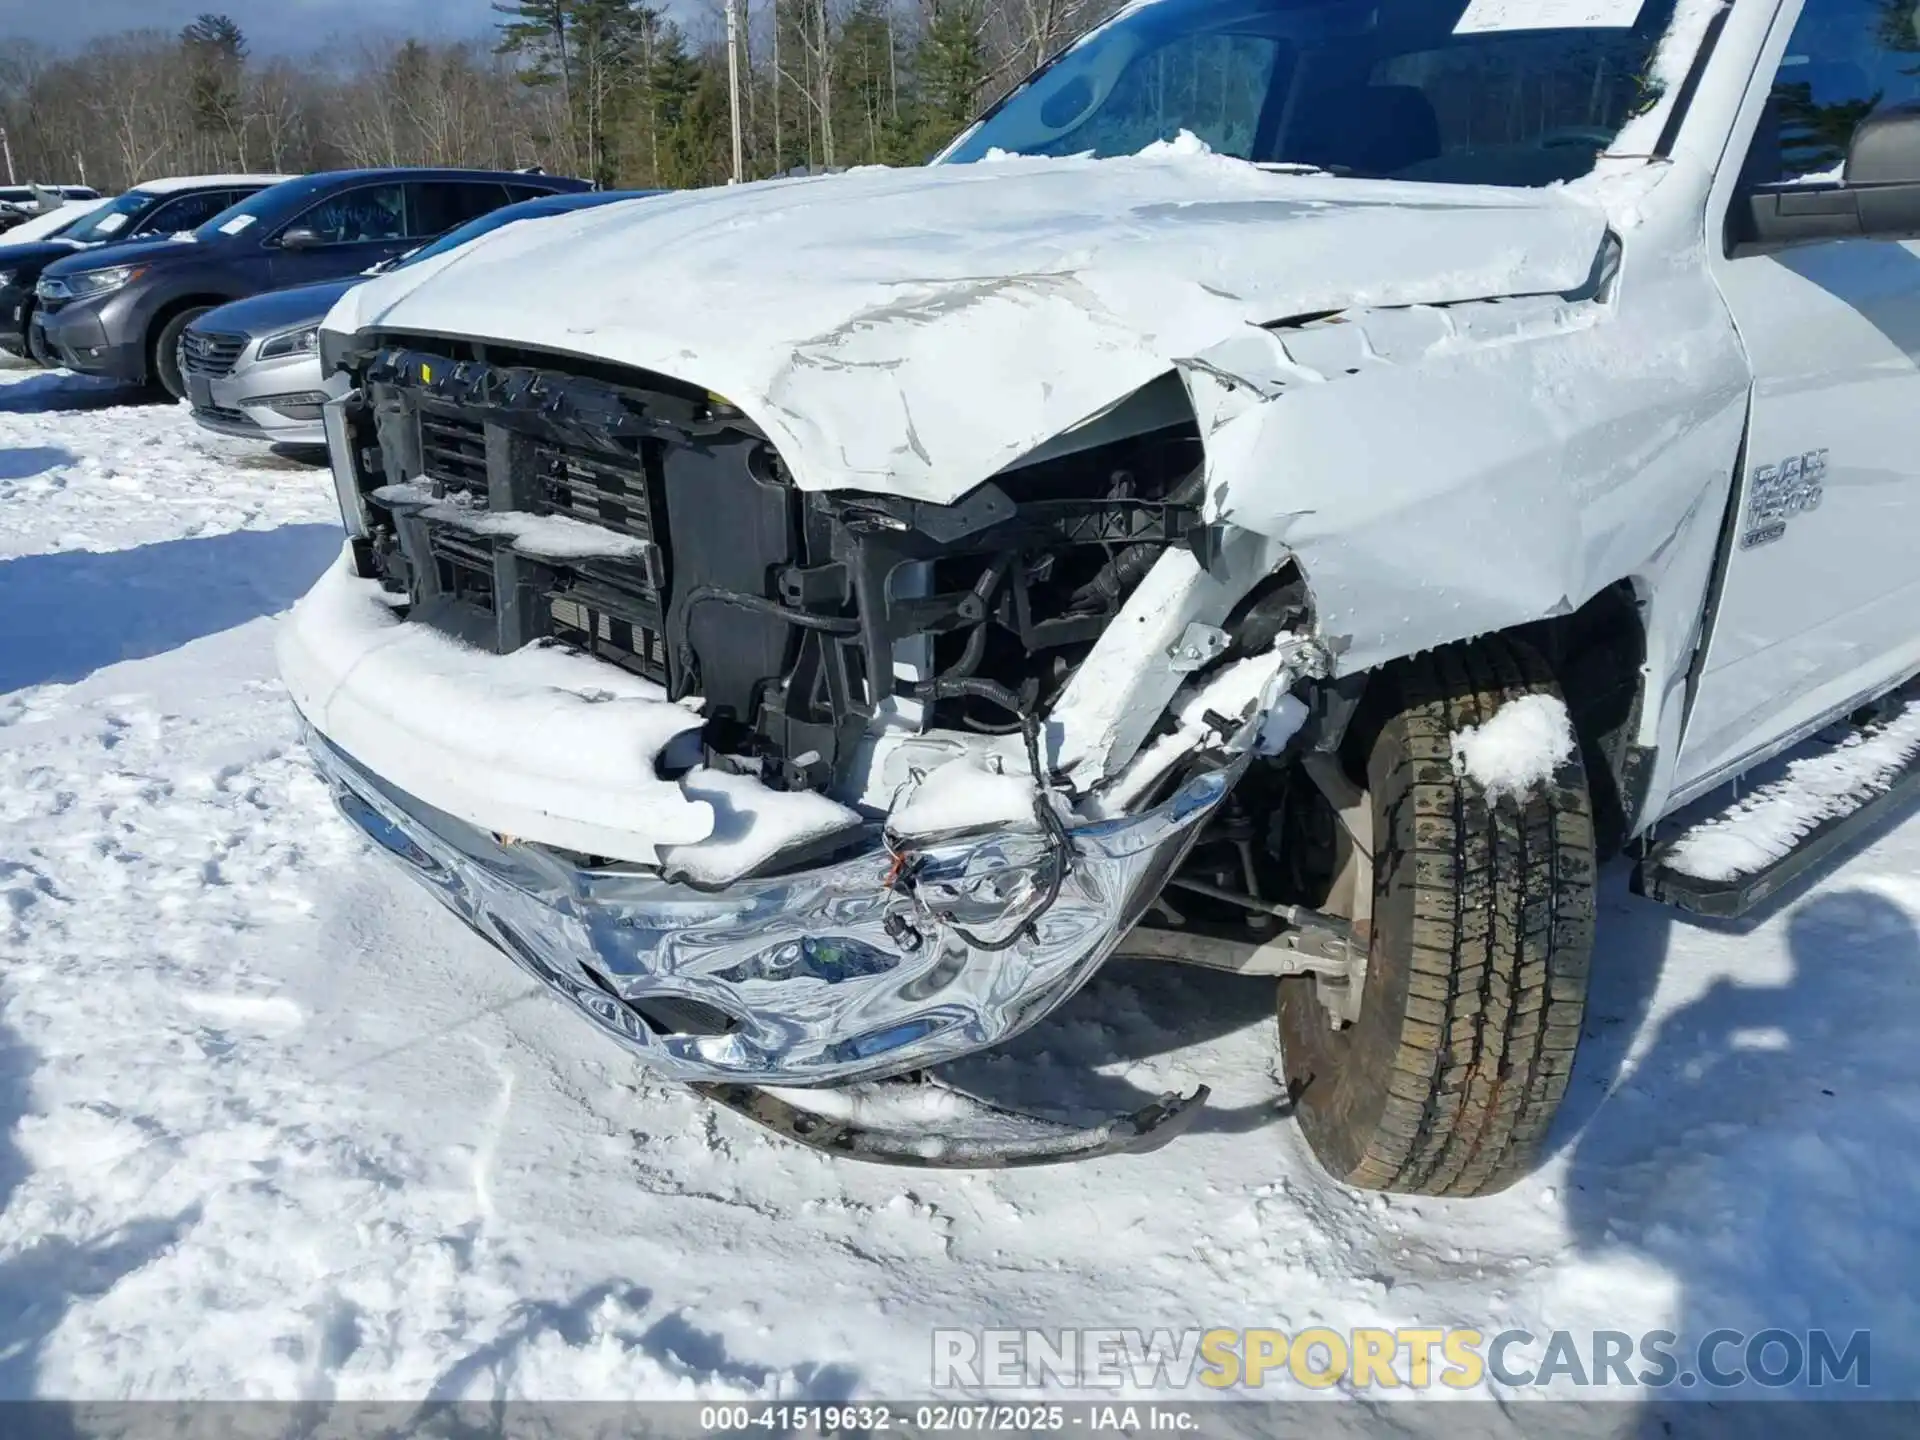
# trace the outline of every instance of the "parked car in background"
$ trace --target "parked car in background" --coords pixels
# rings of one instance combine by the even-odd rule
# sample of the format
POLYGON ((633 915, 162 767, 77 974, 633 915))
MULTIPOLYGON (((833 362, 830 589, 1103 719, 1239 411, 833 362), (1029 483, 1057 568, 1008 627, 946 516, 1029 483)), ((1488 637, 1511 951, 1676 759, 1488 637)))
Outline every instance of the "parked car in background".
POLYGON ((177 354, 186 327, 215 306, 270 290, 353 276, 502 205, 555 193, 587 191, 588 181, 537 174, 450 169, 393 168, 328 172, 305 176, 260 192, 204 222, 186 241, 139 245, 110 257, 74 256, 49 266, 36 287, 36 324, 59 363, 81 372, 158 386, 177 399, 187 397, 177 354))
MULTIPOLYGON (((209 310, 184 330, 179 361, 196 421, 209 430, 232 436, 295 445, 325 445, 321 407, 327 397, 315 344, 321 320, 343 294, 368 277, 359 277, 269 292, 209 310)), ((656 191, 592 191, 551 195, 506 206, 475 219, 390 262, 372 267, 372 275, 437 257, 512 223, 661 193, 656 191)))
POLYGON ((104 196, 91 199, 69 199, 57 208, 44 209, 6 232, 4 244, 0 244, 0 253, 11 247, 58 236, 77 226, 82 219, 109 202, 104 196))
MULTIPOLYGON (((24 225, 0 240, 0 349, 47 363, 49 357, 32 349, 32 319, 37 306, 35 287, 45 267, 78 251, 159 238, 193 229, 240 200, 290 177, 274 174, 167 177, 147 181, 110 200, 74 200, 93 207, 82 224, 55 227, 55 233, 38 235, 29 245, 23 237, 24 225)), ((63 212, 57 210, 26 223, 33 226, 63 212)))
POLYGON ((91 200, 100 198, 97 191, 85 185, 53 186, 0 186, 0 232, 7 232, 54 207, 49 203, 64 200, 91 200))

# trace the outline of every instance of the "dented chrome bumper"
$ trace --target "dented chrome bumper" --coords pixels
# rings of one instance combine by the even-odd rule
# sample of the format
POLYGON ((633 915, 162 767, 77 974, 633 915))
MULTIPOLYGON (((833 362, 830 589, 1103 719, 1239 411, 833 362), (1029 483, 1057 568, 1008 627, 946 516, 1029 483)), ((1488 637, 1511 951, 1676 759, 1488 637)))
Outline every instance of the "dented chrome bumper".
POLYGON ((1037 1021, 1081 987, 1144 912, 1237 777, 1245 759, 1193 776, 1162 804, 1136 815, 1071 828, 1073 860, 1058 896, 1024 938, 1004 949, 985 950, 962 939, 955 926, 991 943, 1015 930, 1037 907, 1050 862, 1044 837, 1023 831, 953 839, 920 846, 907 884, 884 846, 819 868, 742 881, 714 894, 663 880, 643 870, 586 870, 541 847, 508 843, 416 800, 365 769, 313 730, 308 742, 345 815, 405 863, 464 921, 634 1051, 643 1064, 674 1078, 793 1085, 832 1084, 883 1077, 992 1047, 1037 1021))

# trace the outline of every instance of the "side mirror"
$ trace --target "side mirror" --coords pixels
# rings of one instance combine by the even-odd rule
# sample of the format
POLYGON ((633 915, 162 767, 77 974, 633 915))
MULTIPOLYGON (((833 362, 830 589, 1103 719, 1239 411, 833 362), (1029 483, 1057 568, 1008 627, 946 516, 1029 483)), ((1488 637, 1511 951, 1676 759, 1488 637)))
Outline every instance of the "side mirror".
POLYGON ((278 237, 281 248, 289 250, 297 250, 315 247, 322 243, 318 234, 312 228, 302 226, 289 228, 278 237))
POLYGON ((1873 112, 1857 126, 1851 140, 1842 178, 1847 187, 1879 187, 1891 185, 1920 185, 1920 102, 1906 102, 1873 112))
POLYGON ((1863 119, 1855 129, 1836 184, 1803 183, 1757 188, 1737 201, 1731 216, 1730 254, 1760 253, 1819 240, 1854 238, 1893 240, 1920 238, 1920 103, 1909 102, 1882 108, 1863 119))

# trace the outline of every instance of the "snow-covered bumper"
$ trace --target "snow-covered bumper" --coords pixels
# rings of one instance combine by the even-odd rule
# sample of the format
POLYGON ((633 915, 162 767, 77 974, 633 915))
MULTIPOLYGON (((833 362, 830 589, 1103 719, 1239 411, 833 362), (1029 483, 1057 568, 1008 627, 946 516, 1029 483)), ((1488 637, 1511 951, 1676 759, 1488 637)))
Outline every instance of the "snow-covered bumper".
POLYGON ((633 869, 585 870, 545 847, 508 842, 408 796, 310 729, 310 746, 346 817, 424 880, 443 903, 530 973, 632 1049, 644 1064, 677 1078, 793 1085, 832 1084, 899 1073, 991 1047, 1037 1021, 1077 990, 1136 922, 1236 779, 1244 760, 1195 775, 1162 803, 1135 816, 1072 827, 1072 861, 1056 899, 1017 943, 986 950, 960 937, 959 929, 991 944, 1022 929, 1045 885, 1050 861, 1044 836, 1012 831, 924 844, 915 850, 914 884, 902 887, 894 858, 883 845, 821 868, 739 881, 716 894, 633 869))

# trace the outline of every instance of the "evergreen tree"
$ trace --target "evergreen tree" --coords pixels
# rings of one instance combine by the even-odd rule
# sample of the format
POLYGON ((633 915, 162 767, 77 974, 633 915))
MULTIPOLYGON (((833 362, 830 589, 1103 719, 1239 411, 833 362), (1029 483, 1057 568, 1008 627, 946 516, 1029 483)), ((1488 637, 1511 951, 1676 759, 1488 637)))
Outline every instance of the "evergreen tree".
POLYGON ((204 12, 181 30, 179 40, 187 61, 189 114, 196 134, 210 139, 215 154, 224 153, 230 140, 243 167, 245 162, 243 87, 247 45, 239 26, 227 14, 204 12))
POLYGON ((503 17, 497 53, 514 55, 521 63, 520 80, 530 86, 556 85, 560 91, 562 109, 567 118, 567 141, 576 154, 580 149, 577 120, 572 91, 572 62, 569 31, 569 0, 502 0, 493 7, 503 17))
POLYGON ((916 93, 915 113, 903 139, 921 160, 927 159, 975 118, 978 96, 987 79, 988 65, 979 0, 937 0, 913 54, 911 67, 916 93))

